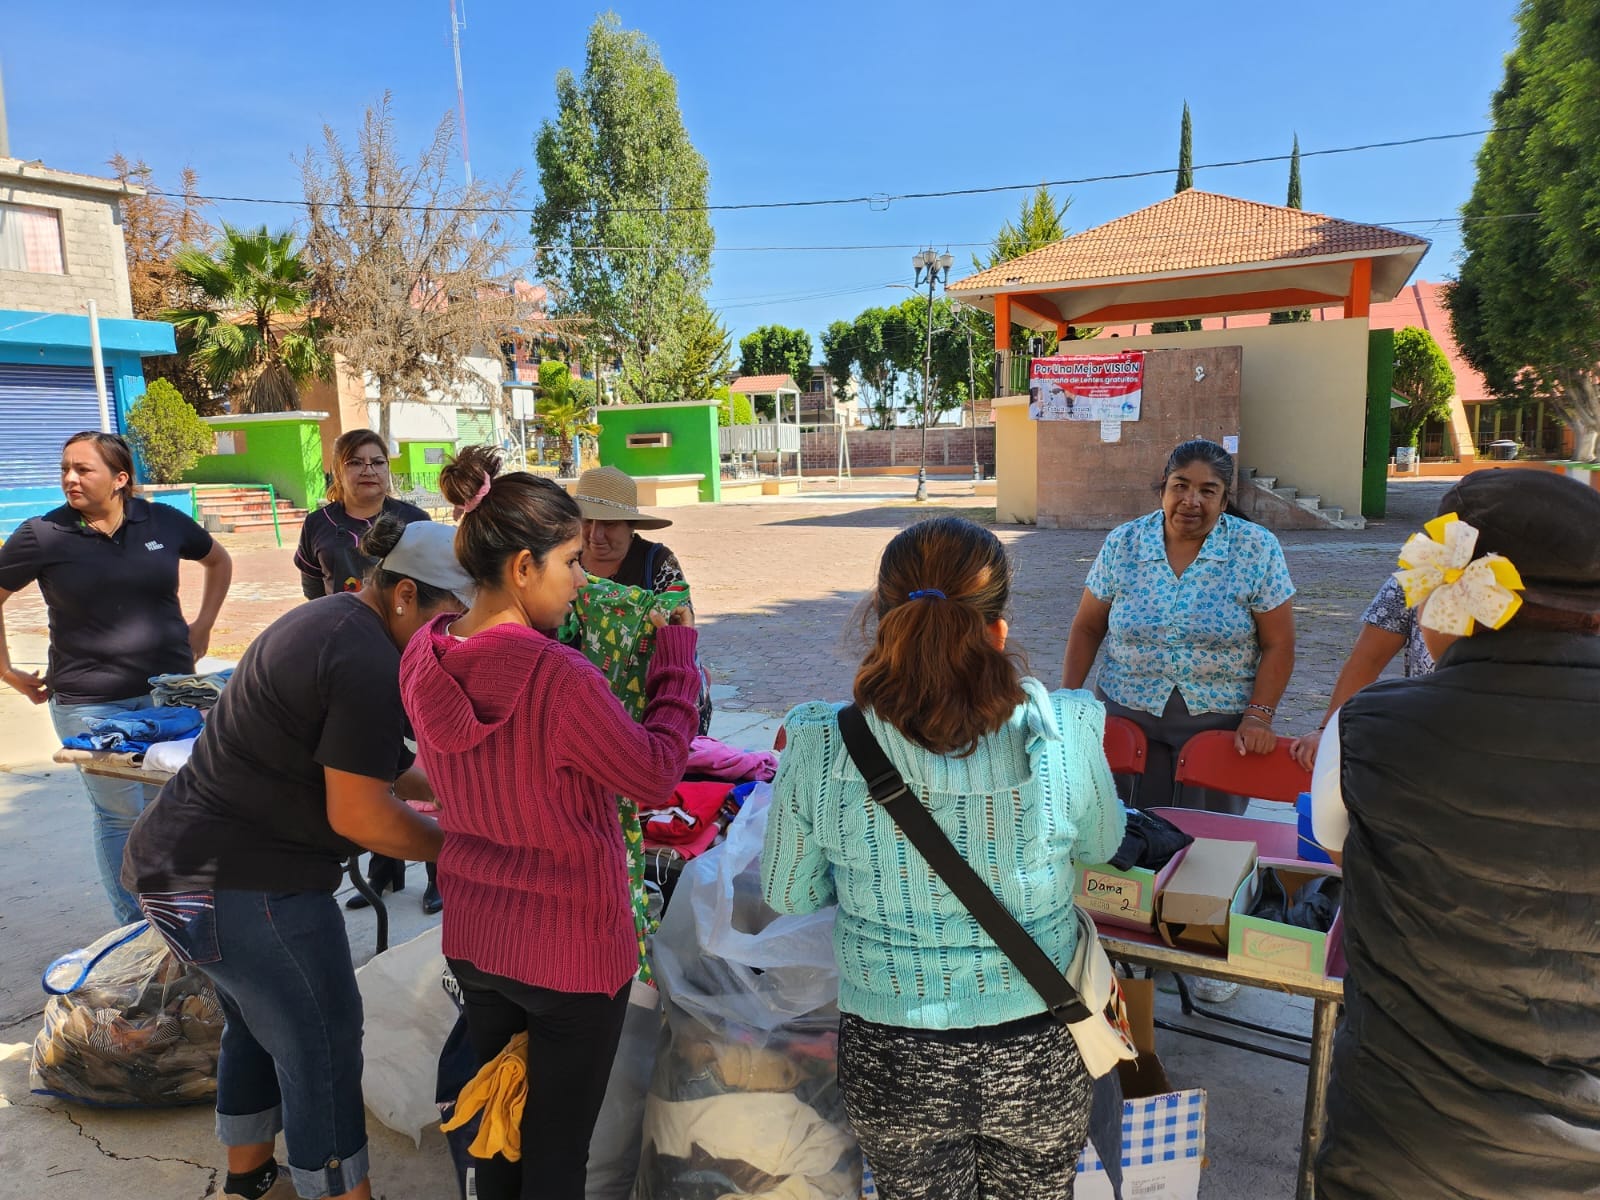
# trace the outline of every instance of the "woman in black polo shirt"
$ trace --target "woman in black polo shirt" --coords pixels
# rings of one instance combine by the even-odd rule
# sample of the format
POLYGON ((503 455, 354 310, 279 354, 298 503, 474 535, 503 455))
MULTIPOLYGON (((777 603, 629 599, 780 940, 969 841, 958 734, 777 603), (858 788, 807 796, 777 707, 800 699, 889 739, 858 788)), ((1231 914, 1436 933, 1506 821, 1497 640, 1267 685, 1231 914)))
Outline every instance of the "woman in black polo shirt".
MULTIPOLYGON (((380 516, 388 515, 405 524, 431 519, 423 509, 390 496, 392 481, 383 437, 371 429, 353 429, 340 435, 333 446, 334 467, 328 491, 328 503, 306 517, 293 560, 302 577, 303 593, 308 600, 339 592, 358 591, 374 560, 362 552, 360 543, 380 516)), ((369 859, 368 882, 376 893, 404 890, 406 862, 375 854, 369 859)), ((442 909, 431 862, 422 906, 430 915, 442 909)), ((365 896, 354 895, 346 906, 359 909, 368 905, 365 896)))
MULTIPOLYGON (((231 557, 202 527, 174 508, 135 497, 134 463, 127 443, 116 434, 83 431, 68 439, 62 451, 61 480, 67 504, 23 523, 0 547, 0 607, 15 592, 37 580, 46 605, 50 635, 49 668, 44 678, 11 664, 0 614, 0 679, 36 704, 48 702, 55 730, 62 739, 87 732, 86 721, 151 706, 150 676, 193 672, 196 658, 203 655, 232 577, 231 557), (200 611, 193 622, 186 622, 179 598, 179 560, 199 560, 205 572, 200 611)), ((119 924, 139 919, 137 905, 118 880, 127 833, 155 791, 137 783, 84 774, 80 776, 93 807, 97 862, 104 887, 119 924)))

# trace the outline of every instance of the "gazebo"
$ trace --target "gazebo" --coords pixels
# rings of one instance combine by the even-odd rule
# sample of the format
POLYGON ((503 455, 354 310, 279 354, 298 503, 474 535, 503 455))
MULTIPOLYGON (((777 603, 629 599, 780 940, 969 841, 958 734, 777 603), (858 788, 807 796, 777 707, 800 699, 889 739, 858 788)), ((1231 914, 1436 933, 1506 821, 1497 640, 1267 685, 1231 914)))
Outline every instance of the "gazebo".
POLYGON ((720 430, 721 454, 729 459, 736 475, 742 473, 746 458, 755 463, 770 458, 780 479, 783 475, 783 454, 793 455, 796 482, 802 477, 800 419, 800 401, 802 390, 790 374, 742 375, 730 385, 730 393, 749 397, 751 401, 751 423, 743 426, 734 423, 730 412, 730 424, 720 430), (754 400, 765 396, 773 397, 775 419, 770 423, 757 423, 754 400), (784 419, 785 397, 791 397, 793 405, 792 422, 784 419))
POLYGON ((1236 442, 1241 468, 1296 483, 1304 511, 1380 515, 1387 451, 1391 335, 1383 332, 1370 352, 1367 316, 1373 303, 1390 301, 1406 283, 1430 244, 1425 239, 1387 228, 1193 189, 948 285, 948 296, 995 314, 998 515, 1048 525, 1102 526, 1149 509, 1148 484, 1167 448, 1191 435, 1236 442), (1011 346, 1012 324, 1059 335, 1062 355, 1146 351, 1144 413, 1115 438, 1081 421, 1028 421, 1029 359, 1011 346), (1323 307, 1341 307, 1346 320, 1069 341, 1074 331, 1090 327, 1323 307))

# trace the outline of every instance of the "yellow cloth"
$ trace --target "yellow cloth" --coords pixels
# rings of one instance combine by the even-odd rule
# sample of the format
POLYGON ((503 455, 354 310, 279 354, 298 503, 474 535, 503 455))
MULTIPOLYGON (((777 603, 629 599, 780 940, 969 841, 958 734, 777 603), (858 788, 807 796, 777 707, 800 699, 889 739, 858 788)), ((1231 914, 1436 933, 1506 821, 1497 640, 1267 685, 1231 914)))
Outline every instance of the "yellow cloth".
POLYGON ((464 1126, 476 1113, 482 1112, 481 1128, 468 1149, 473 1157, 487 1160, 499 1154, 511 1163, 521 1159, 520 1127, 527 1097, 527 1036, 526 1032, 515 1035, 503 1050, 480 1070, 460 1091, 453 1116, 440 1127, 444 1133, 464 1126))

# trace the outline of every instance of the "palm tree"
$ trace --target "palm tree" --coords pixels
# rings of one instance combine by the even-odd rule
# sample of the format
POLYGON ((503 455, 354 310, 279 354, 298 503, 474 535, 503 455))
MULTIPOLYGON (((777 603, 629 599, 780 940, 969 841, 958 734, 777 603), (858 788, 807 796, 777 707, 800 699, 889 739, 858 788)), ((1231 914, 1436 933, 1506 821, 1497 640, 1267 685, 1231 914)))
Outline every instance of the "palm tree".
POLYGON ((177 328, 180 353, 187 355, 214 388, 226 389, 237 398, 233 408, 240 412, 280 412, 300 409, 300 387, 314 379, 332 377, 332 356, 320 345, 320 324, 306 311, 311 299, 310 275, 289 231, 270 235, 265 226, 245 231, 224 223, 221 238, 208 249, 187 246, 171 260, 176 273, 207 301, 204 307, 170 310, 161 315, 177 328))

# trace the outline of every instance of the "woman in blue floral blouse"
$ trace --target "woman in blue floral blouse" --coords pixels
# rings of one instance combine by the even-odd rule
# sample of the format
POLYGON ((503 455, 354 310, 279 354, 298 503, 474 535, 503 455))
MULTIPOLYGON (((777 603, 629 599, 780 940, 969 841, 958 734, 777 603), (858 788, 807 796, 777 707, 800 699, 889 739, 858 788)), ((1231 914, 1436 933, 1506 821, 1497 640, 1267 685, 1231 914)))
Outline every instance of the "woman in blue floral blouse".
MULTIPOLYGON (((1227 509, 1235 474, 1232 456, 1218 444, 1198 439, 1178 445, 1169 458, 1160 485, 1161 509, 1116 528, 1108 535, 1091 570, 1068 639, 1063 676, 1064 687, 1082 688, 1098 655, 1101 662, 1097 690, 1109 713, 1136 721, 1150 742, 1141 790, 1140 803, 1169 804, 1177 752, 1195 733, 1217 729, 1235 730, 1238 753, 1267 753, 1275 747, 1274 716, 1294 665, 1293 587, 1280 545, 1272 533, 1227 509)), ((1177 804, 1223 812, 1243 813, 1247 798, 1187 787, 1177 804)))

